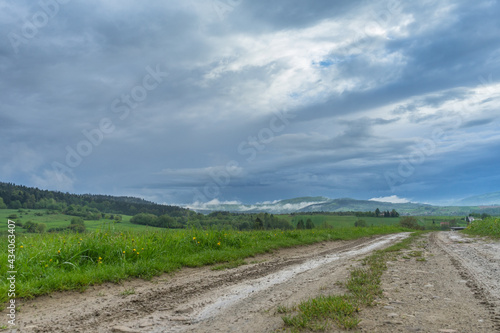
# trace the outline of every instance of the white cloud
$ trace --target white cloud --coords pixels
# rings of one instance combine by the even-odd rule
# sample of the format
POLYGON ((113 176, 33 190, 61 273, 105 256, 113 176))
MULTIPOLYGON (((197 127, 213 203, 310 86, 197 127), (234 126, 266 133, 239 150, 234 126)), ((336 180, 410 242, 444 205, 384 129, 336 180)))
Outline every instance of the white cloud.
POLYGON ((369 201, 387 202, 392 203, 408 203, 411 201, 405 198, 400 198, 396 195, 392 195, 392 196, 381 197, 369 199, 369 201))

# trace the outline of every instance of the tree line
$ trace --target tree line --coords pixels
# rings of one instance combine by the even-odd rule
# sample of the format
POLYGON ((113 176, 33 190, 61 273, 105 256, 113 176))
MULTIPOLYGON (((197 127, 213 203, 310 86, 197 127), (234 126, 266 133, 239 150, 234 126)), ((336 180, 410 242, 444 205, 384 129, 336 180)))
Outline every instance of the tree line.
POLYGON ((36 188, 0 182, 0 209, 45 209, 63 212, 69 212, 68 215, 72 215, 88 218, 86 214, 108 213, 112 213, 128 215, 135 215, 139 213, 148 213, 158 215, 167 215, 175 217, 186 216, 190 211, 182 207, 167 205, 161 205, 138 198, 122 196, 121 197, 106 195, 80 194, 73 194, 56 191, 43 190, 36 188))
POLYGON ((251 214, 224 212, 213 212, 207 215, 192 212, 189 216, 173 217, 166 215, 157 216, 157 215, 145 213, 140 213, 132 217, 130 223, 166 228, 201 228, 206 229, 210 228, 244 230, 266 230, 279 229, 286 230, 294 228, 292 224, 285 219, 276 216, 272 214, 266 213, 251 214))

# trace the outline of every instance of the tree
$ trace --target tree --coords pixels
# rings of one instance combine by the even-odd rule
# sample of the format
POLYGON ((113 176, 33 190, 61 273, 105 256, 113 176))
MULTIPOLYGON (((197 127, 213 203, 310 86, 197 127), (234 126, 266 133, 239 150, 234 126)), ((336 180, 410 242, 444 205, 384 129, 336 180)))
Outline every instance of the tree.
POLYGON ((381 212, 380 211, 378 207, 375 211, 375 216, 378 217, 379 217, 381 212))
POLYGON ((315 226, 311 219, 307 219, 305 226, 306 229, 311 229, 315 228, 315 226))
POLYGON ((0 209, 7 209, 7 205, 5 204, 3 199, 4 198, 0 197, 0 209))
POLYGON ((18 200, 13 200, 15 201, 11 201, 10 206, 11 209, 17 209, 22 208, 22 205, 20 201, 18 200))
POLYGON ((394 209, 393 209, 390 214, 391 217, 399 217, 399 213, 394 209))
POLYGON ((260 230, 264 228, 264 225, 262 221, 258 216, 254 222, 254 229, 256 230, 260 230))
POLYGON ((177 223, 175 219, 167 215, 163 215, 157 218, 157 226, 165 228, 171 228, 177 223))
POLYGON ((367 225, 366 221, 362 219, 358 219, 357 222, 356 220, 354 226, 357 227, 366 227, 367 225))
POLYGON ((301 218, 297 224, 296 229, 300 230, 305 229, 305 225, 303 220, 301 218))

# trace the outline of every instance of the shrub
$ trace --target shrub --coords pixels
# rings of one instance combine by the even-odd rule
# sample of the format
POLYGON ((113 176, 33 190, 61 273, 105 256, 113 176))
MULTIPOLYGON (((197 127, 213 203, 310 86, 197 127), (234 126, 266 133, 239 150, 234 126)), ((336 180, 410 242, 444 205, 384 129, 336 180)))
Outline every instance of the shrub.
POLYGON ((422 230, 425 228, 418 224, 418 220, 415 217, 411 216, 406 216, 402 218, 399 223, 401 227, 417 230, 422 230))
POLYGON ((359 220, 355 221, 354 226, 357 227, 366 227, 367 225, 366 221, 362 219, 357 219, 359 220))
POLYGON ((306 229, 314 229, 315 227, 315 226, 311 219, 307 219, 305 226, 306 229))

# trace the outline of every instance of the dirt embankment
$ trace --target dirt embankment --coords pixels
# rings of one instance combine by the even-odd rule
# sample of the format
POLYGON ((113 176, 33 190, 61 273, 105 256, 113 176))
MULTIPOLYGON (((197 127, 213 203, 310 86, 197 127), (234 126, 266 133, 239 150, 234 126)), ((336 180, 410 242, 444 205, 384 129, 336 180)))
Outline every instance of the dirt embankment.
MULTIPOLYGON (((127 281, 121 285, 110 284, 94 287, 83 293, 57 293, 25 302, 19 314, 21 326, 18 332, 270 332, 283 328, 283 322, 275 310, 280 305, 291 306, 303 300, 320 295, 339 294, 346 292, 338 283, 346 280, 351 267, 359 265, 359 260, 377 249, 387 247, 408 235, 398 234, 361 239, 353 241, 329 242, 278 251, 248 259, 249 264, 225 271, 213 271, 208 267, 183 270, 173 275, 165 275, 148 282, 140 280, 127 281)), ((401 254, 393 261, 388 261, 388 269, 383 278, 384 297, 378 300, 378 305, 362 310, 359 331, 367 332, 500 332, 499 289, 500 243, 467 238, 451 232, 429 234, 415 244, 413 249, 401 254)), ((331 332, 343 332, 339 328, 331 332)))

